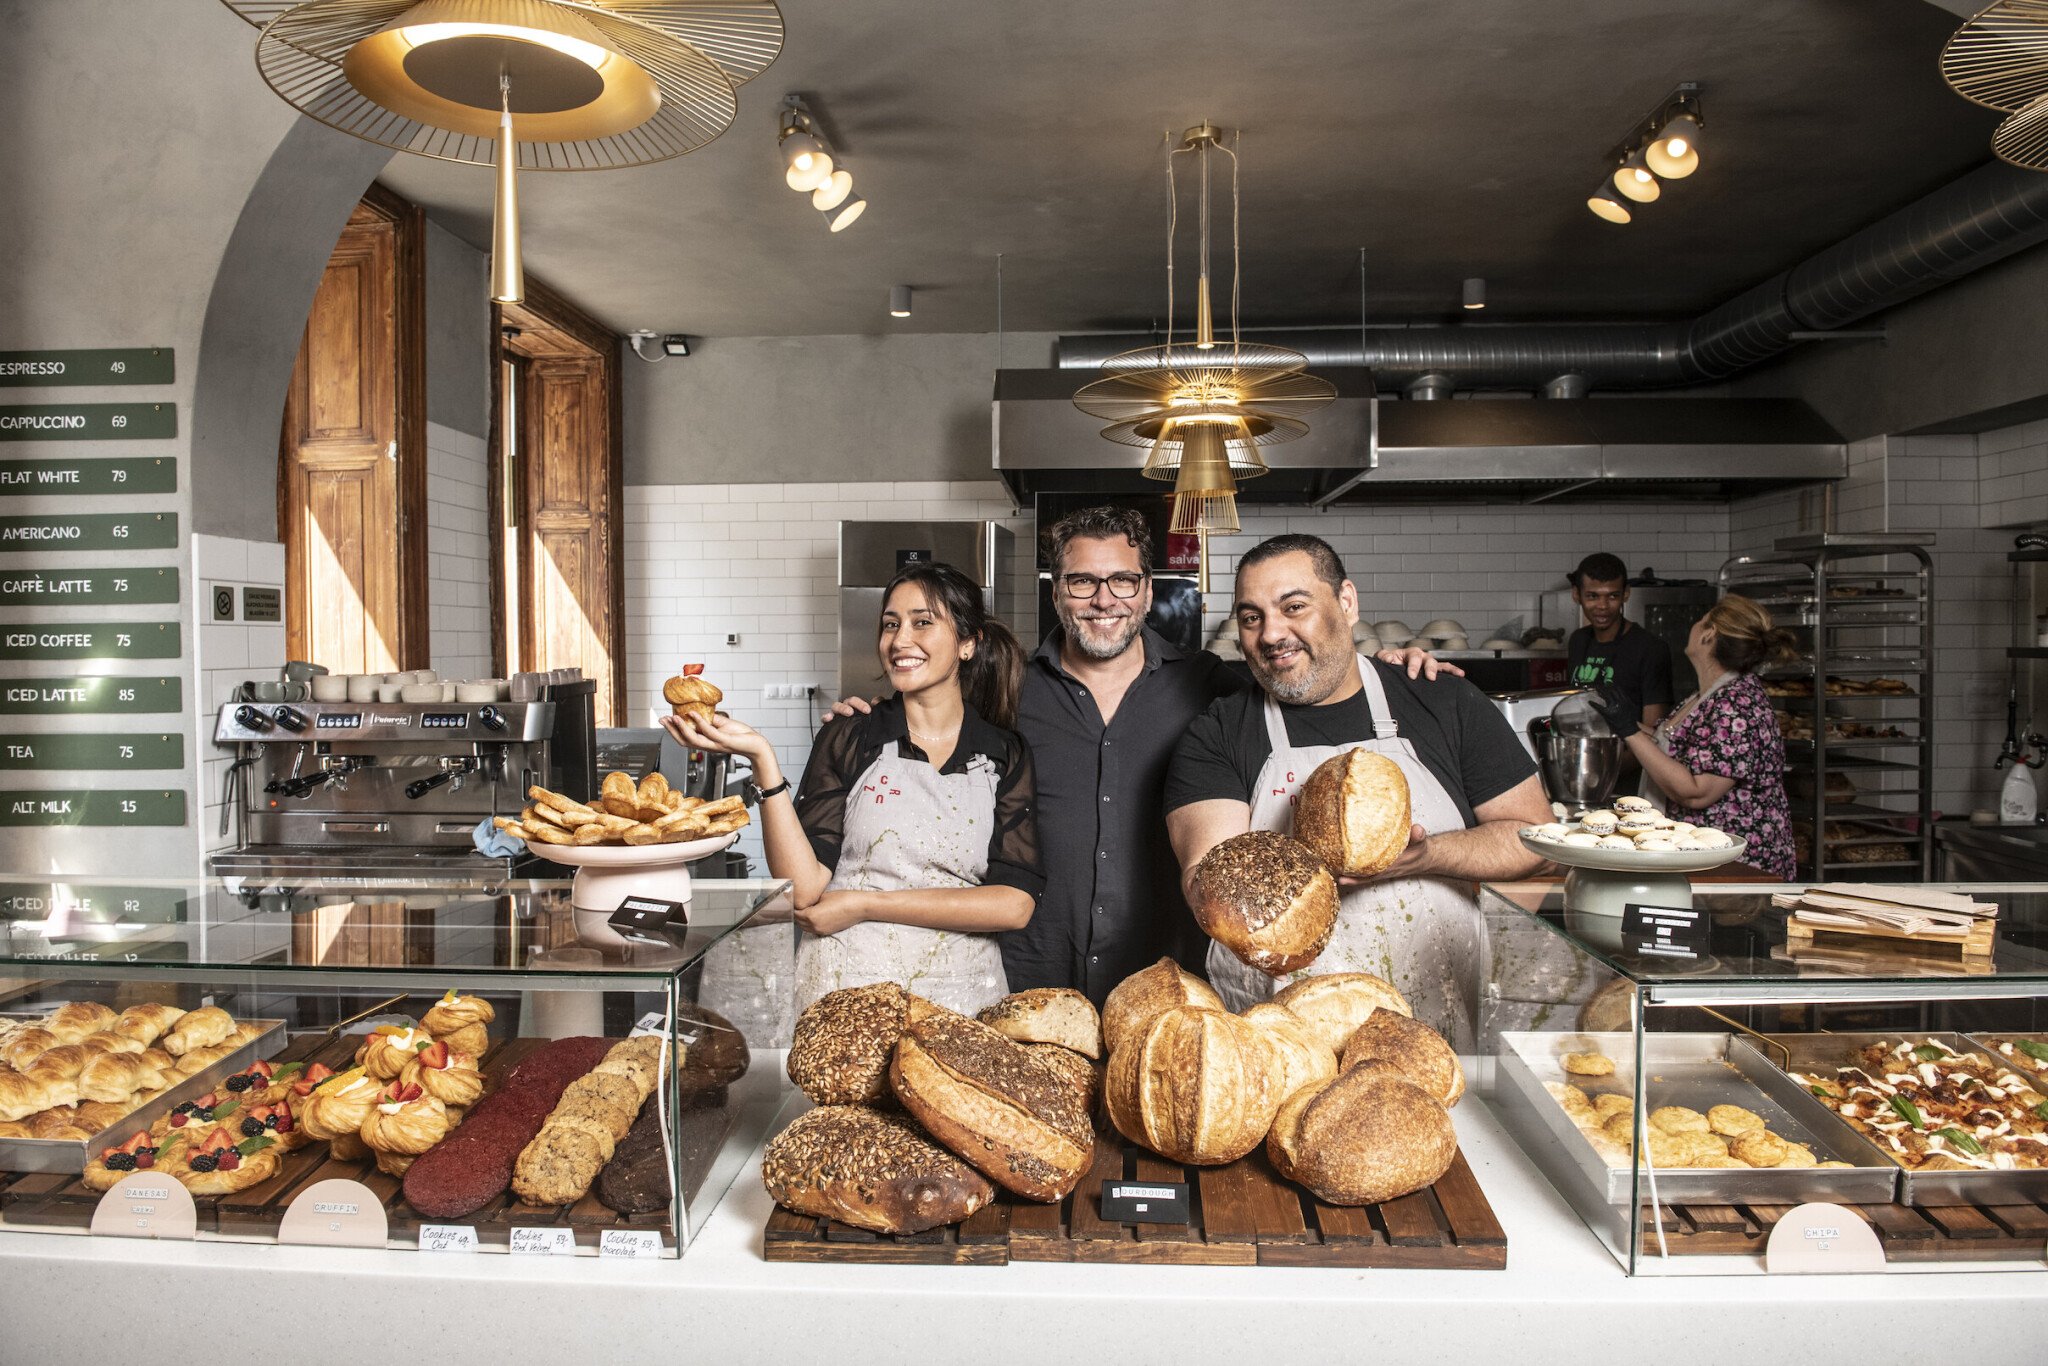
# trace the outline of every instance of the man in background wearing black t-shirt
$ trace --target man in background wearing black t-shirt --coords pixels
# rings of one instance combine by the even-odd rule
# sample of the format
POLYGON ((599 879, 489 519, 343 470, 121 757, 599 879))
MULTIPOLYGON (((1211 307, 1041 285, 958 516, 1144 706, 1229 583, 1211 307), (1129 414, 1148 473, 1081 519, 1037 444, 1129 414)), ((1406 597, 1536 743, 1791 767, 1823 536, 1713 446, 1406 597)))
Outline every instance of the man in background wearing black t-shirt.
MULTIPOLYGON (((1373 879, 1342 879, 1338 927, 1320 957, 1299 976, 1344 971, 1369 971, 1395 983, 1421 1019, 1463 1050, 1474 1046, 1484 940, 1474 883, 1527 876, 1543 863, 1516 838, 1518 828, 1552 819, 1534 767, 1503 718, 1477 689, 1461 679, 1414 680, 1377 661, 1361 661, 1350 643, 1358 614, 1357 593, 1330 545, 1310 535, 1285 535, 1262 542, 1239 561, 1234 598, 1240 643, 1260 690, 1220 698, 1199 717, 1176 749, 1166 785, 1167 824, 1192 903, 1192 871, 1215 844, 1251 829, 1292 831, 1294 800, 1303 781, 1326 759, 1361 746, 1382 754, 1403 769, 1414 823, 1408 845, 1394 864, 1373 879)), ((1273 994, 1291 978, 1273 979, 1212 944, 1208 959, 1211 979, 1234 1010, 1273 994)))
POLYGON ((1654 727, 1674 704, 1671 650, 1663 640, 1622 616, 1628 597, 1626 566, 1614 555, 1602 552, 1587 556, 1568 577, 1586 624, 1572 633, 1568 647, 1570 684, 1582 688, 1610 686, 1627 694, 1640 705, 1643 724, 1654 727))

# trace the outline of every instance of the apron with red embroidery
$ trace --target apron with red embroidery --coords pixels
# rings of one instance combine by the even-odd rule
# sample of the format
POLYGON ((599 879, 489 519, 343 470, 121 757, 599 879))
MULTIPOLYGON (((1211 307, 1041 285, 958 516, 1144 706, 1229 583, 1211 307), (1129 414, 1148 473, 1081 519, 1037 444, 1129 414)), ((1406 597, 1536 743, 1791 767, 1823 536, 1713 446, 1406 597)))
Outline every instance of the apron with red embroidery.
MULTIPOLYGON (((902 758, 893 742, 862 774, 849 793, 841 852, 827 890, 887 891, 979 886, 986 874, 999 779, 995 763, 982 754, 971 755, 961 773, 942 773, 925 760, 902 758)), ((829 936, 802 935, 796 957, 795 988, 797 1011, 833 990, 888 980, 952 1010, 971 1015, 1009 992, 996 937, 868 920, 829 936)))

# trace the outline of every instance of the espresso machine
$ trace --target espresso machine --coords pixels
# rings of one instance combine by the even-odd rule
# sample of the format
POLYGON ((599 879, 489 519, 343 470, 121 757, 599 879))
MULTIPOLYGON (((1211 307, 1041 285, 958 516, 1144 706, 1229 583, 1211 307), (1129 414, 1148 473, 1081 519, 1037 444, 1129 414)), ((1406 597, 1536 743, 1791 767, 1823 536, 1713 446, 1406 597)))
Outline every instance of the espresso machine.
POLYGON ((592 682, 581 680, 544 687, 536 700, 481 703, 230 702, 217 715, 215 743, 235 748, 228 804, 237 822, 238 845, 210 857, 210 868, 218 876, 437 877, 542 875, 547 866, 525 850, 506 858, 486 857, 475 850, 471 832, 495 815, 517 815, 535 784, 583 798, 596 791, 592 682))

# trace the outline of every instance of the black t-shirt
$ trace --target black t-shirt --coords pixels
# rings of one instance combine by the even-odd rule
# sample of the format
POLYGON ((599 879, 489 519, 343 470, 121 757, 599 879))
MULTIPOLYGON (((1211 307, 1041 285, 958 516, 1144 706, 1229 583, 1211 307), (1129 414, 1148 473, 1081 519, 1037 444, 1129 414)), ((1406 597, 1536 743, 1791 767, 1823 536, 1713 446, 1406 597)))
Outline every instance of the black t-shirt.
MULTIPOLYGON (((848 804, 859 797, 853 786, 884 751, 892 747, 903 760, 930 763, 924 752, 910 737, 902 700, 893 696, 880 702, 870 714, 846 718, 823 728, 813 746, 795 800, 795 810, 818 860, 829 869, 836 869, 843 840, 848 804)), ((957 742, 941 774, 964 773, 974 755, 987 756, 999 774, 990 820, 988 864, 982 885, 1013 886, 1037 898, 1044 888, 1035 815, 1035 784, 1031 752, 1020 736, 986 722, 968 705, 957 742)))
POLYGON ((1611 684, 1631 693, 1643 707, 1669 707, 1674 703, 1673 670, 1670 647, 1661 639, 1634 623, 1624 621, 1623 628, 1612 642, 1596 641, 1591 627, 1581 627, 1571 635, 1568 648, 1569 666, 1568 679, 1574 686, 1587 688, 1611 684))
MULTIPOLYGON (((1476 823, 1475 809, 1536 774, 1536 767, 1498 710, 1471 683, 1446 675, 1434 681, 1409 679, 1404 671, 1372 659, 1387 692, 1389 709, 1400 734, 1452 797, 1468 825, 1476 823)), ((1260 769, 1272 752, 1264 717, 1265 693, 1255 690, 1218 699, 1191 727, 1177 749, 1168 775, 1166 805, 1169 811, 1203 800, 1251 801, 1260 769)), ((1373 714, 1363 689, 1345 701, 1326 705, 1280 705, 1289 741, 1296 746, 1349 745, 1373 739, 1373 714)))

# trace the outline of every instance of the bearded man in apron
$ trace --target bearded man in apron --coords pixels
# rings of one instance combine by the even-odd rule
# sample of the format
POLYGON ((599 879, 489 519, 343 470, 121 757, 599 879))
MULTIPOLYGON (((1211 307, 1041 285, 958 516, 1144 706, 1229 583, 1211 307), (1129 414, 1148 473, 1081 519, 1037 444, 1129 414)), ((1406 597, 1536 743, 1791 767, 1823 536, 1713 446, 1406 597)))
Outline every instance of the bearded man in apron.
POLYGON ((1410 680, 1399 670, 1356 655, 1351 645, 1358 597, 1334 549, 1313 535, 1269 538, 1239 560, 1233 606, 1243 652, 1260 690, 1219 700, 1197 721, 1176 751, 1167 788, 1168 828, 1185 880, 1207 852, 1223 840, 1252 829, 1292 832, 1294 800, 1307 777, 1326 759, 1354 748, 1370 749, 1395 762, 1408 782, 1414 828, 1404 854, 1375 879, 1340 878, 1341 909, 1330 943, 1310 968, 1276 979, 1249 967, 1216 943, 1209 946, 1210 980, 1233 1010, 1269 998, 1297 977, 1363 971, 1389 979, 1409 1000, 1417 1015, 1463 1052, 1474 1050, 1480 988, 1487 964, 1476 883, 1527 877, 1543 864, 1517 840, 1517 829, 1552 819, 1533 762, 1485 695, 1461 679, 1410 680))

